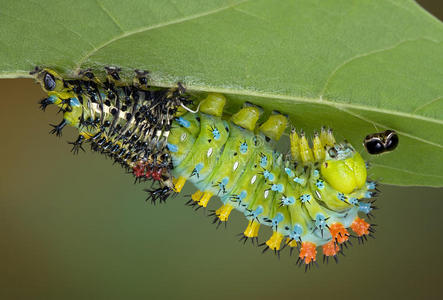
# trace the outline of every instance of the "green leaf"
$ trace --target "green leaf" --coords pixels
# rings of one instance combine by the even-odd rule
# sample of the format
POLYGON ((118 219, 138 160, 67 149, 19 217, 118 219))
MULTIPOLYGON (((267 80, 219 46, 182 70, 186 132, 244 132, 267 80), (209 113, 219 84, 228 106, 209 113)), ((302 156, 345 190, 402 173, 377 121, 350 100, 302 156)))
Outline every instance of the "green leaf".
POLYGON ((332 126, 340 139, 345 137, 362 150, 361 142, 366 134, 389 129, 395 129, 400 135, 400 146, 392 153, 370 158, 373 168, 370 172, 373 178, 389 184, 443 186, 443 25, 411 0, 328 0, 289 0, 283 1, 261 0, 125 1, 107 0, 62 1, 58 0, 34 1, 3 0, 0 12, 0 78, 29 77, 28 72, 36 65, 53 67, 69 76, 79 69, 89 67, 100 70, 107 65, 117 65, 128 71, 137 68, 151 71, 153 83, 160 86, 172 86, 181 81, 191 90, 225 92, 231 101, 231 111, 246 99, 270 110, 277 109, 289 115, 295 126, 310 132, 322 125, 332 126))

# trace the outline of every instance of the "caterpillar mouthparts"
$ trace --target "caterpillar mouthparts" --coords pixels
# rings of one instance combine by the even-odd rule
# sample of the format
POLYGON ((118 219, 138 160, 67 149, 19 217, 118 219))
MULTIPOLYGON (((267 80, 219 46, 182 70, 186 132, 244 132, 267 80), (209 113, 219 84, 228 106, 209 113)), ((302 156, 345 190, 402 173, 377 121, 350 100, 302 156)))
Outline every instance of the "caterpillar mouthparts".
POLYGON ((103 82, 89 70, 81 71, 76 78, 66 79, 49 68, 36 68, 32 73, 49 97, 40 101, 41 110, 53 104, 63 111, 63 121, 53 126, 52 133, 60 137, 66 124, 79 130, 79 137, 71 143, 74 155, 83 150, 85 143, 89 143, 92 150, 106 155, 134 174, 136 183, 148 180, 156 183, 156 187, 147 190, 149 200, 154 203, 166 201, 172 194, 180 193, 186 181, 190 181, 198 188, 186 204, 197 208, 206 207, 213 196, 219 196, 223 205, 210 213, 218 227, 227 222, 230 214, 234 209, 243 213, 248 221, 246 229, 239 236, 244 243, 249 239, 263 248, 263 253, 269 249, 278 254, 286 247, 299 250, 297 265, 304 265, 306 270, 316 263, 318 246, 322 248, 324 262, 332 258, 337 261, 337 257, 350 242, 349 237, 356 237, 362 243, 375 232, 374 225, 366 222, 360 215, 372 216, 375 200, 364 200, 376 197, 376 183, 367 179, 366 164, 358 152, 347 142, 337 143, 331 130, 322 128, 319 133, 315 133, 310 143, 303 132, 290 131, 290 154, 284 155, 275 150, 276 145, 289 123, 288 117, 276 111, 258 127, 256 125, 263 111, 260 107, 247 103, 227 120, 223 115, 226 99, 224 95, 212 93, 197 103, 180 83, 173 89, 152 87, 148 85, 148 72, 136 70, 132 83, 125 83, 120 77, 118 68, 106 67, 107 77, 103 82), (262 244, 257 243, 260 225, 271 226, 273 235, 262 244))

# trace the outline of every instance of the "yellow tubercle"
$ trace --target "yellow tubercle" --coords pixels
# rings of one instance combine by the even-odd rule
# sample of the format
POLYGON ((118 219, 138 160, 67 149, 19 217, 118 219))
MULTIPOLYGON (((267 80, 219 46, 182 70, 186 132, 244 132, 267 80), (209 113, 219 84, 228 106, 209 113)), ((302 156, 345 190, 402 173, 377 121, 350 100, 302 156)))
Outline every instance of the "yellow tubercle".
POLYGON ((266 241, 266 245, 272 250, 280 250, 280 246, 282 241, 284 237, 283 234, 280 233, 276 231, 275 230, 269 240, 266 241))
POLYGON ((251 131, 255 129, 256 122, 257 122, 260 116, 260 111, 258 107, 250 106, 243 108, 231 117, 231 121, 235 124, 251 131))
POLYGON ((326 130, 324 127, 321 129, 320 138, 321 142, 323 145, 324 146, 328 146, 333 147, 336 142, 336 141, 331 129, 326 130))
POLYGON ((317 133, 314 135, 313 144, 313 151, 314 157, 316 161, 323 161, 325 157, 325 154, 324 147, 318 134, 317 133))
POLYGON ((289 246, 292 247, 297 247, 297 244, 295 240, 291 240, 290 238, 287 238, 285 243, 289 246))
POLYGON ((174 191, 178 193, 180 193, 186 181, 186 178, 181 176, 176 180, 176 182, 174 184, 174 191))
POLYGON ((79 135, 82 135, 86 140, 91 138, 93 135, 89 133, 85 132, 80 132, 79 135))
POLYGON ((223 109, 226 103, 226 99, 224 95, 216 93, 209 93, 207 97, 200 102, 200 111, 207 114, 219 117, 221 117, 223 113, 223 109))
POLYGON ((277 113, 272 115, 271 115, 268 120, 261 125, 259 129, 262 133, 271 138, 278 141, 286 128, 288 123, 288 121, 287 117, 281 114, 277 113))
POLYGON ((210 192, 204 192, 203 195, 198 203, 200 206, 207 207, 207 205, 209 201, 213 194, 210 192))
POLYGON ((232 205, 228 204, 224 204, 224 205, 220 207, 220 208, 216 210, 216 214, 220 220, 224 222, 227 221, 229 216, 231 212, 234 207, 232 205))
POLYGON ((244 232, 244 236, 248 237, 249 238, 257 237, 259 232, 260 224, 259 222, 254 222, 256 221, 252 220, 250 221, 249 221, 248 225, 244 232))
POLYGON ((191 195, 191 199, 195 202, 199 201, 202 197, 203 196, 203 192, 199 190, 196 191, 196 192, 191 195))
POLYGON ((295 129, 293 129, 290 134, 290 143, 291 155, 293 160, 298 161, 300 160, 300 154, 299 141, 299 137, 295 129))
POLYGON ((300 137, 299 142, 300 156, 303 163, 307 163, 315 161, 314 160, 313 154, 305 135, 304 134, 300 137))

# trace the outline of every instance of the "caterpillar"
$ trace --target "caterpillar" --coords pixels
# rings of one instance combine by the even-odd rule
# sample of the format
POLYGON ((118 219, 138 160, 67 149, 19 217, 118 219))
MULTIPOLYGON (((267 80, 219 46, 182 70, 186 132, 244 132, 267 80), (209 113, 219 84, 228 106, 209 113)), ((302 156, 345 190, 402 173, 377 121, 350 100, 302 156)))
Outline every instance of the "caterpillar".
POLYGON ((210 213, 217 225, 226 224, 232 211, 237 210, 243 213, 248 223, 240 238, 244 243, 249 239, 255 244, 263 247, 263 252, 270 250, 277 254, 286 247, 298 250, 297 266, 305 265, 305 271, 317 262, 317 249, 321 248, 324 262, 331 258, 337 261, 337 257, 351 242, 349 237, 355 237, 362 243, 375 232, 374 225, 364 220, 363 215, 371 218, 377 193, 376 182, 367 180, 367 167, 361 155, 346 141, 337 143, 331 129, 322 128, 309 142, 303 131, 291 130, 289 135, 290 147, 288 154, 282 154, 274 148, 290 123, 287 116, 277 111, 273 112, 266 121, 257 126, 263 112, 259 106, 246 102, 241 109, 229 117, 223 113, 227 99, 223 94, 212 93, 197 102, 180 83, 174 88, 155 88, 148 85, 148 72, 137 70, 132 83, 124 83, 119 74, 119 68, 106 68, 107 76, 103 82, 89 70, 81 71, 77 78, 65 79, 51 69, 37 68, 31 72, 48 96, 39 102, 43 110, 49 105, 56 105, 63 113, 63 120, 58 125, 52 125, 51 133, 60 136, 64 127, 68 125, 78 129, 79 136, 72 144, 72 152, 84 151, 83 145, 88 142, 93 150, 111 157, 134 175, 137 182, 149 180, 158 185, 148 190, 148 200, 163 202, 173 194, 180 193, 186 181, 192 182, 198 190, 191 195, 187 204, 197 208, 206 207, 211 198, 219 197, 222 205, 210 213), (261 226, 270 226, 273 233, 265 242, 258 244, 258 234, 261 226))

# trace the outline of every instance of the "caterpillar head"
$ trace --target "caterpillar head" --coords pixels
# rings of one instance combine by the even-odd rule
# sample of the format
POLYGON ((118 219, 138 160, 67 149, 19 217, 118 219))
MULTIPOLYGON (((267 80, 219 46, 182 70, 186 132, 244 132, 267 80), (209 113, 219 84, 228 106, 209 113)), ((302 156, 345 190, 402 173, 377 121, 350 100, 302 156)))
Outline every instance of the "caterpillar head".
POLYGON ((348 143, 344 141, 344 143, 326 147, 326 156, 324 161, 321 166, 321 174, 330 185, 338 191, 347 194, 352 192, 356 189, 363 187, 366 181, 367 175, 366 166, 364 161, 360 154, 348 143))
POLYGON ((41 69, 37 67, 36 68, 31 74, 32 75, 36 76, 37 81, 41 84, 43 90, 48 94, 60 92, 66 89, 65 85, 64 84, 63 78, 54 71, 46 68, 41 69))

